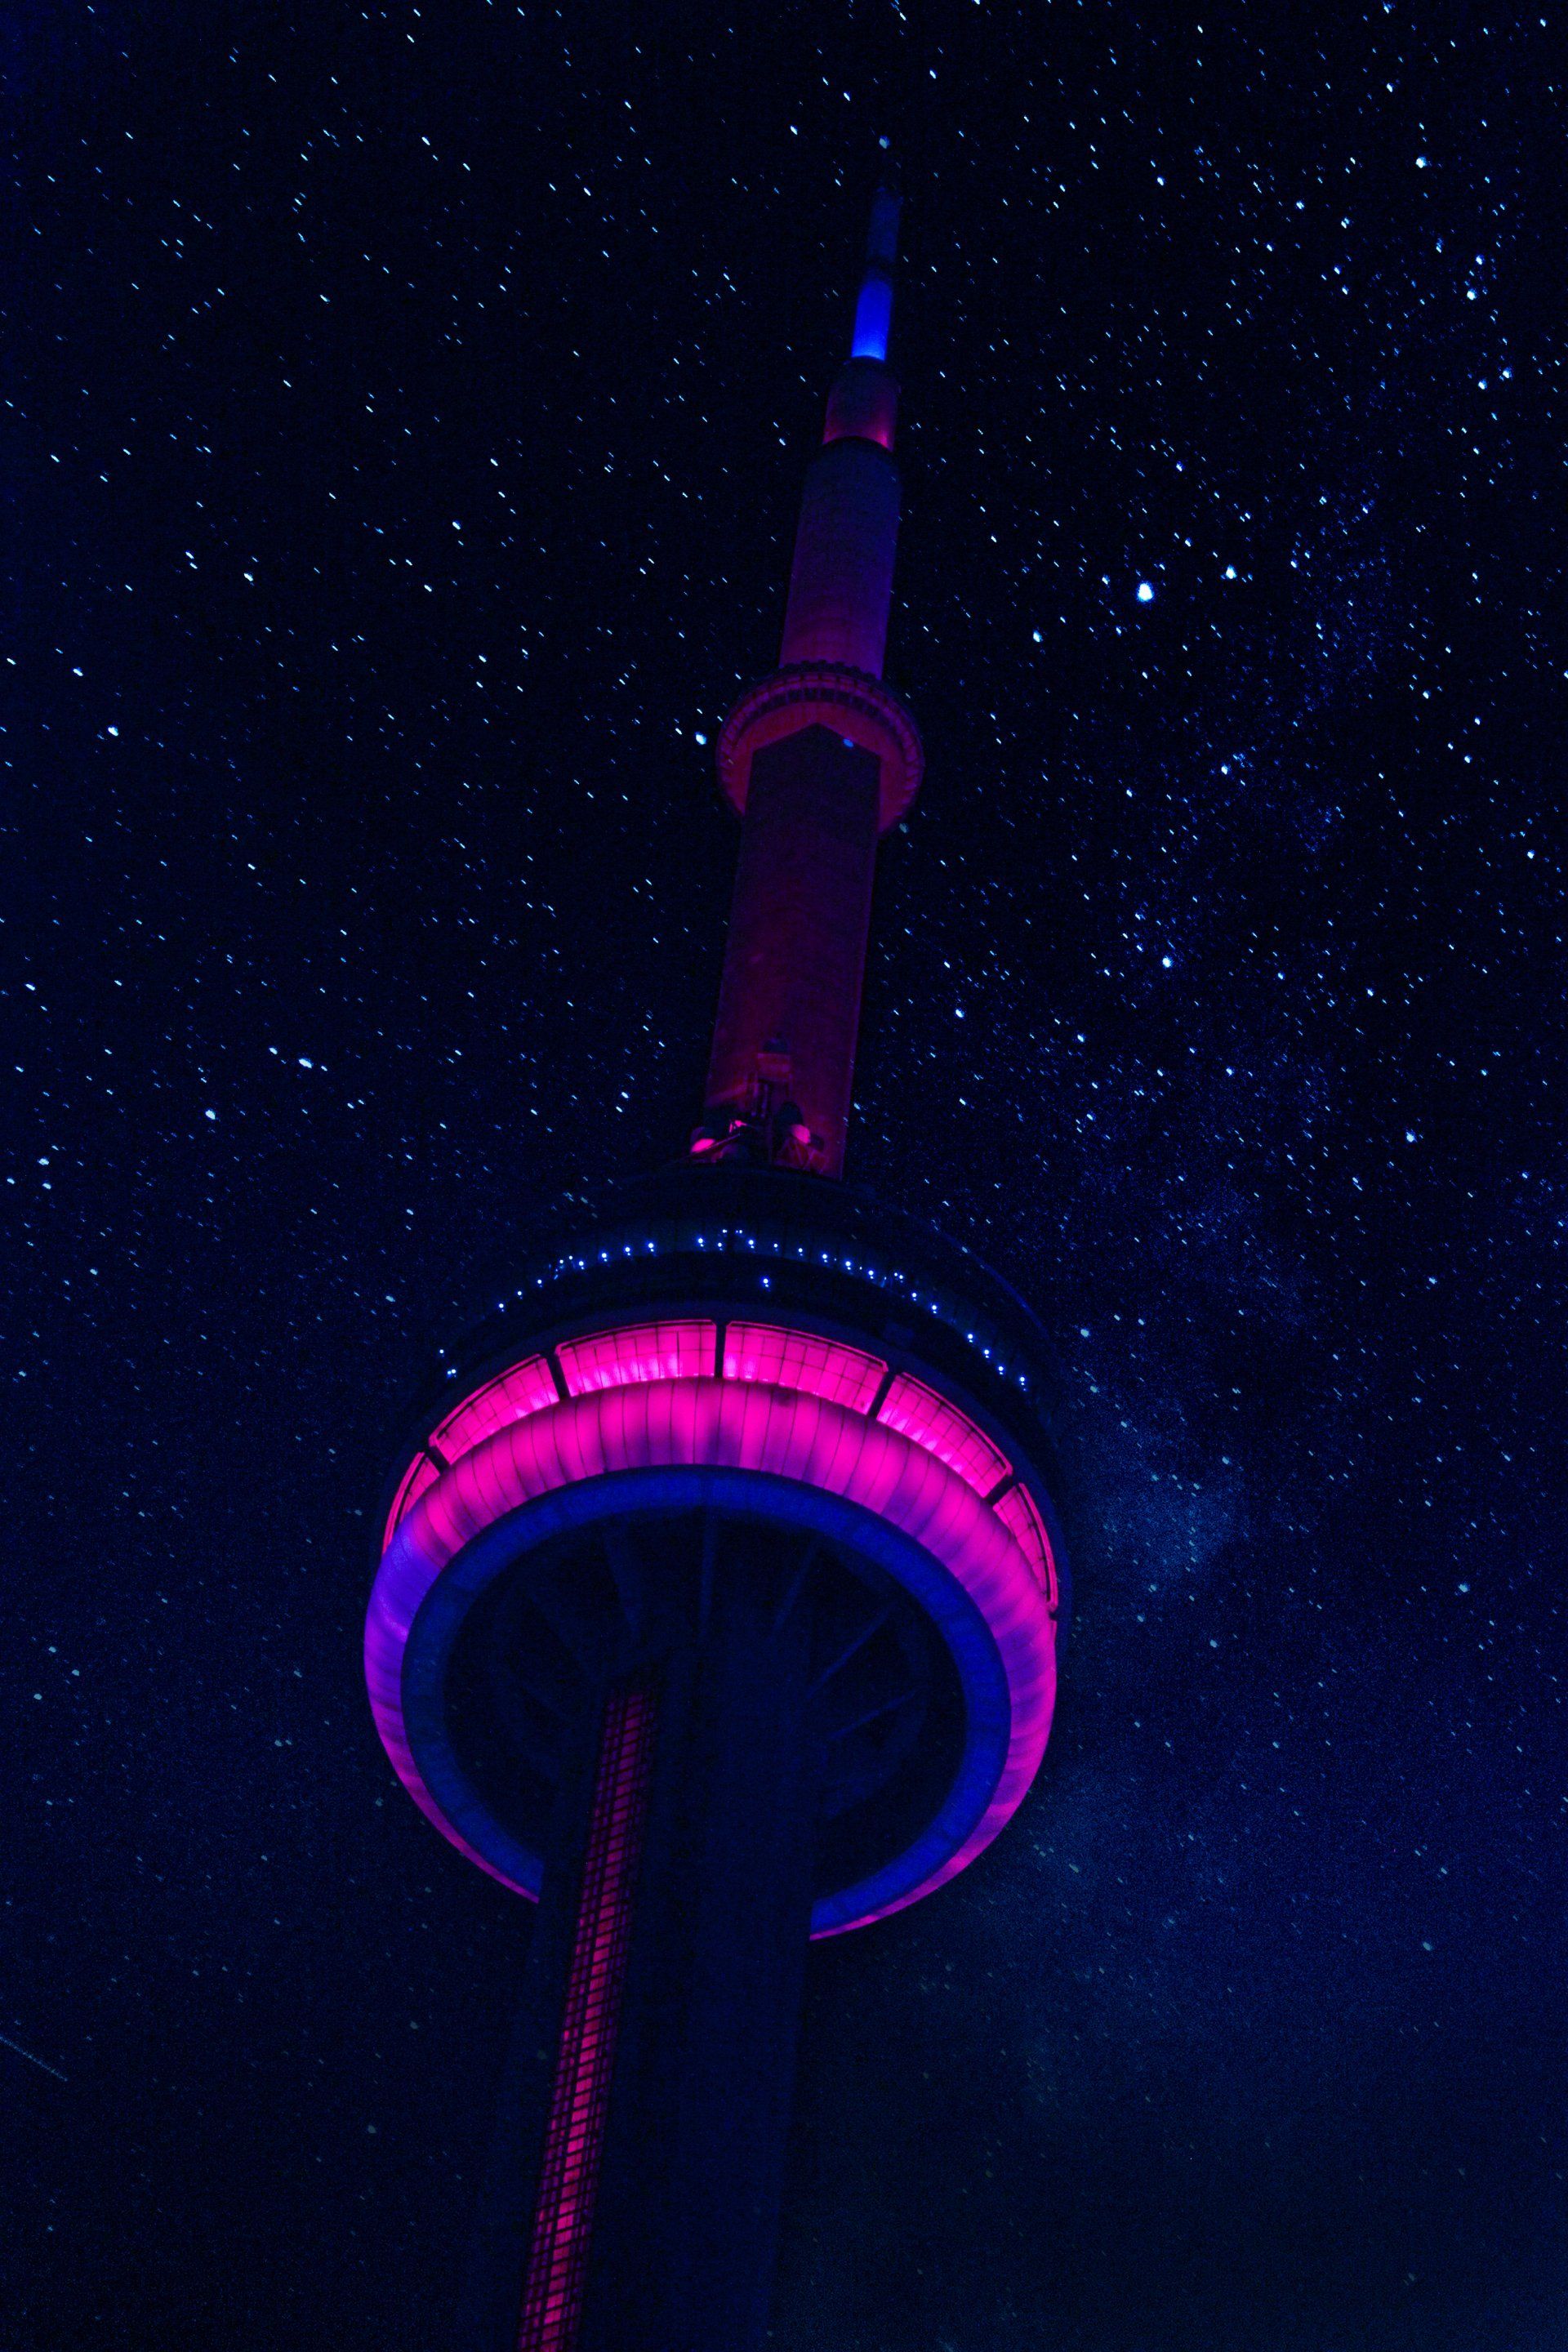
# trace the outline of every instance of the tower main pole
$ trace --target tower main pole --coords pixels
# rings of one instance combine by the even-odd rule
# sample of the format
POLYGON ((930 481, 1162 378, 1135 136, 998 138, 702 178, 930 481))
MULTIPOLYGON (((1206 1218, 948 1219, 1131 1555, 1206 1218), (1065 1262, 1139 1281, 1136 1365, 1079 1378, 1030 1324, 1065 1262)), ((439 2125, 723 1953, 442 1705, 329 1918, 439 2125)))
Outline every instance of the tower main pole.
POLYGON ((391 1481, 364 1643, 371 1702, 388 1756, 415 1801, 458 1850, 540 1907, 459 2336, 461 2352, 760 2352, 764 2340, 807 1942, 897 1912, 964 1869, 1004 1827, 1034 1780, 1051 1722, 1061 1579, 1042 1336, 1024 1306, 964 1249, 842 1182, 878 838, 909 809, 922 775, 919 732, 882 678, 899 516, 894 383, 887 363, 900 200, 883 160, 847 357, 835 379, 802 499, 778 667, 739 700, 718 737, 719 778, 742 827, 703 1111, 684 1160, 619 1195, 591 1225, 525 1256, 486 1326, 443 1365, 391 1481))

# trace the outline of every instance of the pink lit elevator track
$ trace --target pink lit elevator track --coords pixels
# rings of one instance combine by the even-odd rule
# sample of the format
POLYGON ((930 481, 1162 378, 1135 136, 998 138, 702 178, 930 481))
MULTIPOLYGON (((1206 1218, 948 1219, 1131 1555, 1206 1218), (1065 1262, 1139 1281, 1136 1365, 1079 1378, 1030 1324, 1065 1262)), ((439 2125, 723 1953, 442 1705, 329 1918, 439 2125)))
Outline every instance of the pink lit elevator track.
POLYGON ((573 2352, 580 2322, 616 2042, 630 1937, 637 1874, 646 1825, 656 1712, 651 1691, 637 1686, 612 1694, 606 1706, 561 2036, 557 2054, 522 2302, 517 2352, 573 2352))

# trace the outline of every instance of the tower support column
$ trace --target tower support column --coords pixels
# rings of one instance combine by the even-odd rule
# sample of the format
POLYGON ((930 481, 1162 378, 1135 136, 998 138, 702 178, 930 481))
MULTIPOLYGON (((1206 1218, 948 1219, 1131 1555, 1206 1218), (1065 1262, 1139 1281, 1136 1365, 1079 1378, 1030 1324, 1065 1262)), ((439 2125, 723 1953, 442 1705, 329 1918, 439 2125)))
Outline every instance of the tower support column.
POLYGON ((835 1176, 842 1172, 878 839, 880 763, 875 755, 816 723, 758 749, 753 756, 706 1092, 706 1109, 745 1116, 759 1122, 762 1158, 789 1160, 788 1138, 767 1135, 766 1122, 793 1103, 805 1135, 794 1162, 835 1176))
POLYGON ((767 2322, 810 1917, 820 1781, 805 1611, 784 1609, 772 1580, 737 1574, 714 1578, 696 1643, 670 1659, 660 1703, 660 1736, 586 2290, 580 2352, 762 2352, 767 2322))
POLYGON ((822 1768, 806 1580, 781 1573, 766 1556, 693 1565, 687 1597, 646 1664, 611 1686, 596 1741, 584 1742, 557 1800, 557 1843, 549 1863, 456 2343, 463 2352, 763 2352, 778 2221, 805 1955, 810 1933, 822 1768))

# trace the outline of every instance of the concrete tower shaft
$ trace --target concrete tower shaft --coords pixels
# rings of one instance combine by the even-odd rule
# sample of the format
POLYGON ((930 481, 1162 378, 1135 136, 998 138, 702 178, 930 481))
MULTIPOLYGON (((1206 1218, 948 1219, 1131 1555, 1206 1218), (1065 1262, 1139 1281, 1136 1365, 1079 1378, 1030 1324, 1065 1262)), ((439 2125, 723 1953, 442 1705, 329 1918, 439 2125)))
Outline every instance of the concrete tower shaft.
POLYGON ((830 390, 822 445, 808 468, 797 529, 778 669, 741 699, 719 738, 720 779, 744 824, 701 1124, 692 1140, 693 1156, 842 1173, 879 834, 902 815, 918 788, 922 757, 912 720, 881 683, 899 524, 900 484, 892 453, 898 391, 886 362, 900 196, 889 163, 876 194, 850 353, 830 390))
POLYGON ((879 678, 885 654, 900 511, 900 481, 891 453, 898 387, 882 362, 852 359, 844 367, 829 396, 824 443, 808 469, 799 517, 780 654, 781 668, 811 662, 844 665, 879 678))

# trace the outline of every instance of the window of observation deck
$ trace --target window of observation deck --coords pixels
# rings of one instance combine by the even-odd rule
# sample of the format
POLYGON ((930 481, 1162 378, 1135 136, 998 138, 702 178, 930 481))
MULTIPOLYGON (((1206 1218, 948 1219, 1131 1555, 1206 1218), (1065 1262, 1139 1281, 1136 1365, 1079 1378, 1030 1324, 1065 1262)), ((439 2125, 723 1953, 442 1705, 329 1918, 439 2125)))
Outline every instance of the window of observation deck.
POLYGON ((560 1344, 555 1351, 569 1394, 575 1396, 595 1391, 643 1382, 702 1377, 713 1373, 717 1327, 712 1321, 662 1321, 598 1334, 560 1344))
POLYGON ((894 1379, 877 1418, 942 1460, 979 1494, 987 1495, 1011 1472, 1012 1465, 967 1416, 913 1377, 902 1373, 894 1379))
POLYGON ((725 1328, 722 1375, 728 1381, 759 1381, 818 1396, 860 1414, 868 1412, 887 1372, 886 1363, 859 1350, 810 1333, 737 1321, 725 1328))

